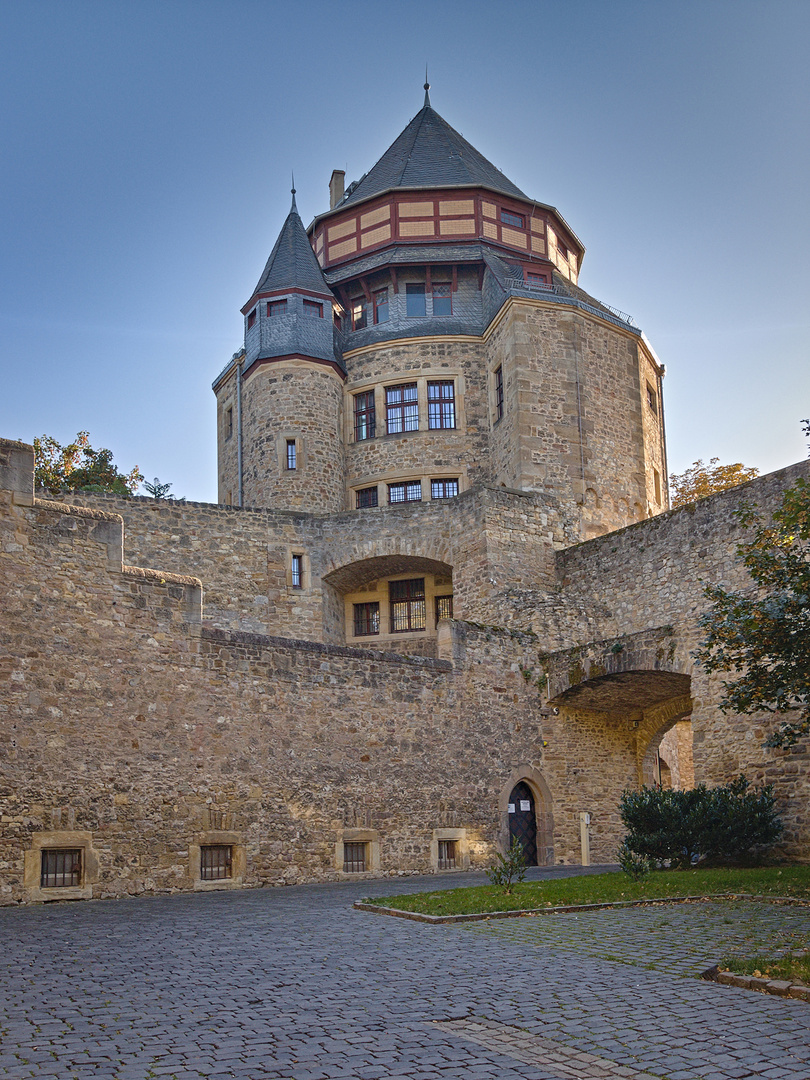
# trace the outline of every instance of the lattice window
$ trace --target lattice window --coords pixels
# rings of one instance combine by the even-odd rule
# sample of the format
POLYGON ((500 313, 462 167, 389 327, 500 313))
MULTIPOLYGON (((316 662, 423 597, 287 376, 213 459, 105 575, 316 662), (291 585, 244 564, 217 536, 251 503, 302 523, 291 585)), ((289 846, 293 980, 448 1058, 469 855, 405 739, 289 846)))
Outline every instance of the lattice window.
POLYGON ((428 428, 433 429, 451 429, 456 428, 454 382, 450 381, 432 382, 427 382, 428 406, 428 428))
POLYGON ((451 479, 437 479, 431 480, 431 499, 445 499, 457 496, 459 492, 459 482, 456 477, 451 479))
POLYGON ((392 504, 414 501, 420 501, 422 496, 421 481, 413 481, 411 482, 403 482, 388 485, 389 503, 392 504))
POLYGON ((356 508, 378 507, 378 490, 377 485, 356 490, 356 508))
POLYGON ((439 596, 435 597, 436 613, 436 623, 442 618, 453 619, 453 595, 439 596))
POLYGON ((354 605, 354 636, 368 636, 380 634, 380 607, 379 602, 367 602, 354 605))
POLYGON ((287 311, 287 299, 283 299, 281 300, 268 302, 267 307, 267 313, 268 317, 274 317, 286 315, 287 311))
POLYGON ((419 423, 417 383, 396 385, 385 389, 386 401, 386 419, 388 434, 405 432, 418 430, 419 423))
POLYGON ((375 395, 373 390, 354 395, 354 425, 355 441, 361 441, 375 437, 376 427, 375 395))
POLYGON ((395 633, 421 631, 426 629, 425 579, 408 579, 406 580, 389 582, 390 632, 395 633))

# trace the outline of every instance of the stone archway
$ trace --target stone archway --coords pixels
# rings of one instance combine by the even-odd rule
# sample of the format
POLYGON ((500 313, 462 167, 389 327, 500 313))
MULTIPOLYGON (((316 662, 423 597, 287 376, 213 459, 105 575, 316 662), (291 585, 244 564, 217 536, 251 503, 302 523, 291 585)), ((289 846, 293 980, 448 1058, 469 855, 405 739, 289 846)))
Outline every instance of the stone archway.
POLYGON ((499 797, 500 831, 500 847, 503 854, 507 851, 511 842, 510 816, 509 810, 510 800, 514 792, 520 785, 524 785, 530 790, 536 829, 535 839, 537 866, 554 865, 554 828, 551 792, 543 775, 536 769, 530 766, 524 766, 513 770, 501 789, 499 797))
POLYGON ((647 786, 671 787, 677 790, 688 790, 694 787, 693 738, 691 718, 691 699, 674 699, 658 709, 648 711, 639 727, 638 740, 640 782, 647 786))

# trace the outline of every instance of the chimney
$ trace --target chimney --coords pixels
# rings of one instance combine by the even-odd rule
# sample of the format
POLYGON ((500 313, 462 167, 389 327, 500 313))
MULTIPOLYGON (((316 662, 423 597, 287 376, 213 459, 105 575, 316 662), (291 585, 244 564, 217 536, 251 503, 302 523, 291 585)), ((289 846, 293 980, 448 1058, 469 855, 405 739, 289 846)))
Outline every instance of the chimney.
POLYGON ((333 170, 329 183, 330 201, 330 211, 343 199, 344 191, 345 171, 341 170, 333 170))

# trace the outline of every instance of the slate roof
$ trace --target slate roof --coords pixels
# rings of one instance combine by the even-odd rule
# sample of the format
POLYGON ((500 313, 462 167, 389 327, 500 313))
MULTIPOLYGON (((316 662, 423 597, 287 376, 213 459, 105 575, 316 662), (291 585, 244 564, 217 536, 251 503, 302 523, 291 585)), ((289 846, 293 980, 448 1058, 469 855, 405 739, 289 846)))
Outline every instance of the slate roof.
POLYGON ((299 215, 293 195, 291 208, 253 294, 295 288, 329 298, 333 295, 326 282, 299 215))
POLYGON ((427 102, 369 172, 357 184, 346 199, 338 204, 341 209, 393 188, 412 188, 416 189, 463 186, 480 186, 530 202, 528 197, 456 131, 427 102))

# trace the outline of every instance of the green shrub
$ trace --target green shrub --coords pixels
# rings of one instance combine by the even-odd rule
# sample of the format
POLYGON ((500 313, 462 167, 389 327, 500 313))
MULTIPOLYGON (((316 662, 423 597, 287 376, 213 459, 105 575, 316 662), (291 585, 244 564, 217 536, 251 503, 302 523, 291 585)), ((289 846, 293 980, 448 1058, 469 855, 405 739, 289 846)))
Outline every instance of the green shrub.
POLYGON ((640 881, 653 870, 653 862, 649 857, 638 854, 631 849, 625 839, 620 846, 618 852, 618 860, 621 870, 629 876, 634 881, 640 881))
POLYGON ((773 844, 782 833, 782 825, 775 811, 772 786, 752 787, 745 777, 741 776, 727 785, 709 788, 702 784, 689 791, 678 791, 644 787, 639 791, 624 791, 620 804, 620 813, 627 832, 625 843, 628 851, 660 865, 686 867, 706 859, 741 860, 755 848, 760 849, 773 844))
POLYGON ((493 885, 500 888, 506 895, 510 895, 514 885, 524 880, 526 869, 526 864, 522 846, 517 838, 515 838, 506 854, 502 856, 499 852, 496 856, 497 861, 495 865, 486 870, 486 874, 493 885))

